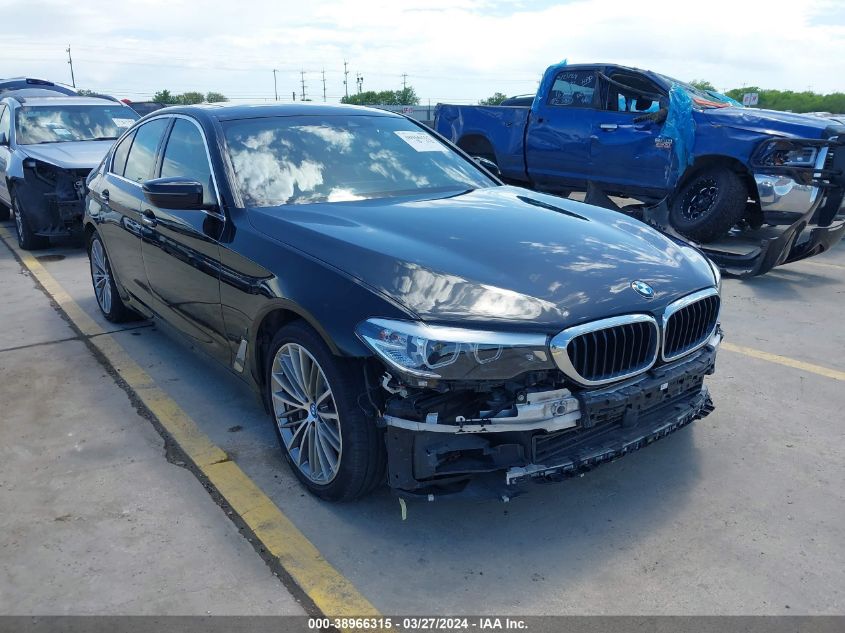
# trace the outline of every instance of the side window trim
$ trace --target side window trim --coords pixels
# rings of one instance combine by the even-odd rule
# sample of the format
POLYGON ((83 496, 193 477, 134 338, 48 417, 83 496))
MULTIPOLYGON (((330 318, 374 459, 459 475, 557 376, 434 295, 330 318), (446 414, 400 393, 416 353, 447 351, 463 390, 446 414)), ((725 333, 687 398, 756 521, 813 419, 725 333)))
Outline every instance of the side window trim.
POLYGON ((123 170, 125 170, 126 161, 138 129, 137 127, 131 130, 119 141, 115 147, 115 152, 112 152, 107 169, 107 173, 116 177, 122 178, 128 182, 133 182, 123 178, 123 173, 118 174, 114 169, 115 155, 117 150, 124 142, 128 142, 129 144, 123 163, 123 170))
POLYGON ((219 188, 216 176, 211 159, 209 147, 205 132, 197 120, 192 117, 181 114, 168 115, 174 120, 166 132, 160 151, 155 170, 156 177, 160 176, 162 168, 164 156, 168 144, 177 118, 186 120, 192 124, 198 130, 204 146, 206 162, 208 164, 214 190, 213 193, 219 211, 202 210, 206 214, 221 220, 225 220, 225 215, 222 210, 223 208, 219 192, 219 188))

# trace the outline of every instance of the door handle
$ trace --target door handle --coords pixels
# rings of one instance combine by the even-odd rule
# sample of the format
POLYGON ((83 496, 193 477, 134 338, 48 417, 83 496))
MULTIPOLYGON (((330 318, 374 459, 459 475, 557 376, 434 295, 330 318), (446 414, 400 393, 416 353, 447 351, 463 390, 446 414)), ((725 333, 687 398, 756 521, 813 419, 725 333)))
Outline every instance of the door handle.
POLYGON ((603 123, 599 125, 601 129, 607 131, 612 131, 617 129, 618 125, 614 123, 603 123))
POLYGON ((108 202, 109 200, 109 191, 106 189, 101 192, 101 197, 104 202, 108 202))
POLYGON ((141 223, 150 228, 154 228, 157 224, 157 220, 154 214, 151 210, 147 209, 141 214, 140 219, 141 223))

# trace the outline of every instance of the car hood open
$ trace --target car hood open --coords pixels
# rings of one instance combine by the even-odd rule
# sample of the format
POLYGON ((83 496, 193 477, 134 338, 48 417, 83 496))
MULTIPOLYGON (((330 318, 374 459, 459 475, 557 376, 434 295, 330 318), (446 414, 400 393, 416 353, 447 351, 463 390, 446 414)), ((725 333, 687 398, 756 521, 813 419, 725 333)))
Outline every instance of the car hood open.
POLYGON ((104 141, 78 141, 55 143, 48 143, 28 145, 20 145, 19 149, 28 157, 51 164, 63 169, 92 169, 98 165, 113 144, 111 140, 104 141))
POLYGON ((466 322, 503 323, 522 329, 553 331, 565 325, 632 312, 659 312, 670 301, 715 283, 706 259, 694 249, 678 244, 642 223, 616 212, 513 187, 493 187, 435 199, 386 199, 340 203, 298 205, 248 210, 254 228, 350 274, 371 288, 398 301, 425 320, 446 323, 466 322), (635 279, 653 286, 655 295, 649 300, 631 289, 635 279))

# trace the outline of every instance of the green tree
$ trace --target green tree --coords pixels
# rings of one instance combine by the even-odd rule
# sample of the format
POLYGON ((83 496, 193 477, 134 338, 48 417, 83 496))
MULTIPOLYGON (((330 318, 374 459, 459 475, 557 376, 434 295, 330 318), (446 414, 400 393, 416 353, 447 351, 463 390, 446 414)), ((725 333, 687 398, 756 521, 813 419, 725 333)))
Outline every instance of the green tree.
POLYGON ((716 91, 716 89, 710 81, 698 79, 693 79, 688 83, 694 87, 704 91, 716 91))
POLYGON ((419 98, 412 87, 409 86, 404 89, 393 91, 389 90, 381 91, 365 91, 360 93, 342 97, 341 103, 357 105, 419 105, 419 98))
POLYGON ((229 101, 227 97, 221 93, 211 91, 213 92, 208 92, 205 98, 206 102, 211 103, 216 103, 229 101))
POLYGON ((479 100, 479 105, 498 105, 502 103, 506 98, 507 100, 507 95, 500 92, 495 92, 493 95, 485 99, 479 100))
POLYGON ((178 97, 170 93, 170 91, 165 89, 157 92, 153 95, 152 100, 153 102, 165 104, 175 104, 179 103, 178 97))
POLYGON ((97 94, 95 91, 88 89, 78 89, 77 92, 80 96, 93 96, 97 94))
POLYGON ((184 105, 189 105, 202 103, 205 101, 205 97, 203 93, 199 92, 191 92, 189 91, 177 96, 178 103, 184 105))

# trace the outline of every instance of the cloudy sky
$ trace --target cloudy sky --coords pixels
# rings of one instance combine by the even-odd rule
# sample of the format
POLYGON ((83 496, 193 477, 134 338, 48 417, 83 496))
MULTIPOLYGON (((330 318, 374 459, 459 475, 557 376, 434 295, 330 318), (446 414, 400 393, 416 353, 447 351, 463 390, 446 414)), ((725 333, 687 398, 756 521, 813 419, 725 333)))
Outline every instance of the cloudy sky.
POLYGON ((387 0, 332 1, 312 0, 260 0, 219 2, 194 0, 0 0, 4 30, 0 42, 0 78, 24 74, 70 83, 65 47, 72 47, 77 86, 142 101, 163 87, 175 92, 216 90, 238 100, 274 99, 273 70, 277 68, 279 97, 290 101, 292 91, 301 92, 300 71, 305 70, 306 96, 322 101, 324 69, 328 101, 336 101, 344 92, 343 61, 348 60, 349 91, 356 90, 356 72, 364 76, 364 89, 401 89, 403 72, 423 101, 474 102, 497 91, 512 95, 533 92, 544 67, 566 58, 570 63, 605 61, 653 69, 682 79, 705 78, 721 89, 748 85, 822 92, 845 91, 845 0, 707 0, 703 2, 652 0, 387 0))

